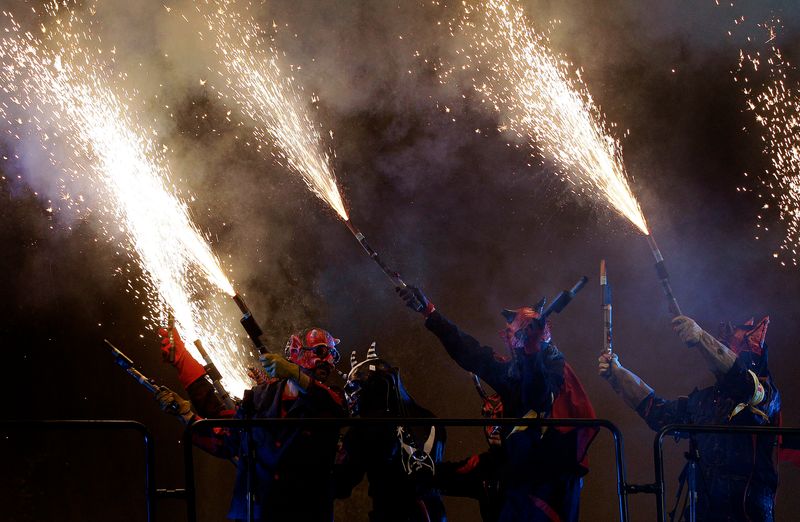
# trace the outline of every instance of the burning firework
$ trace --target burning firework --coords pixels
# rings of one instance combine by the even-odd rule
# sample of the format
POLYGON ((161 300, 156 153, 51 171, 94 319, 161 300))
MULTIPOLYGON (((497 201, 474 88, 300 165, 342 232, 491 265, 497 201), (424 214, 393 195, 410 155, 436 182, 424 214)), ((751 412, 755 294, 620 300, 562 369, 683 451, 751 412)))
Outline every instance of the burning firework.
POLYGON ((223 96, 230 99, 253 128, 255 136, 259 142, 274 144, 278 149, 274 155, 281 164, 302 177, 309 188, 338 214, 365 251, 397 287, 406 286, 398 273, 388 268, 375 250, 370 247, 363 234, 350 220, 339 192, 331 163, 333 152, 323 147, 321 137, 309 114, 302 96, 302 89, 287 72, 275 47, 264 39, 264 32, 252 16, 247 15, 251 4, 240 5, 230 0, 206 0, 205 14, 198 8, 213 35, 215 50, 220 62, 219 76, 224 80, 223 96), (244 9, 244 16, 237 8, 244 9))
MULTIPOLYGON (((6 95, 0 110, 9 135, 21 141, 31 138, 40 144, 51 163, 64 174, 60 181, 63 194, 82 188, 91 192, 94 201, 103 202, 90 209, 108 240, 119 244, 125 255, 140 266, 144 275, 145 290, 142 299, 151 311, 150 322, 163 324, 165 308, 171 310, 185 337, 203 339, 230 389, 239 394, 247 385, 237 339, 220 327, 224 322, 219 302, 196 298, 220 290, 231 296, 236 293, 203 236, 189 218, 187 205, 174 196, 165 149, 157 142, 155 129, 144 123, 129 103, 135 96, 117 87, 122 77, 113 75, 113 57, 100 62, 100 44, 90 34, 91 25, 63 6, 54 3, 47 6, 39 37, 24 31, 9 13, 4 13, 8 28, 0 44, 0 86, 6 95)), ((129 286, 136 295, 141 295, 130 281, 129 286)))
MULTIPOLYGON (((764 153, 770 164, 758 181, 761 186, 758 197, 774 202, 778 217, 786 229, 778 252, 772 253, 775 258, 785 255, 793 266, 798 266, 798 246, 800 242, 800 82, 789 80, 797 71, 783 56, 780 50, 773 42, 765 60, 760 52, 746 53, 740 50, 739 69, 736 79, 747 86, 743 90, 747 100, 747 109, 753 113, 760 130, 764 153), (749 75, 757 72, 761 67, 766 78, 759 87, 753 88, 749 75)), ((761 24, 766 29, 769 43, 775 40, 776 32, 773 24, 761 24)), ((771 208, 771 203, 765 203, 761 209, 765 212, 758 216, 760 221, 764 221, 766 214, 771 208)), ((770 225, 759 223, 758 228, 768 230, 770 225)))
MULTIPOLYGON (((501 129, 509 131, 536 148, 554 163, 560 174, 584 191, 600 196, 609 206, 628 219, 645 235, 649 233, 645 218, 630 188, 621 156, 620 143, 608 134, 602 117, 581 79, 569 73, 572 65, 551 52, 547 37, 533 31, 521 8, 512 0, 487 0, 478 7, 465 6, 464 16, 458 24, 459 29, 470 37, 469 49, 463 52, 467 61, 466 68, 487 73, 479 79, 473 78, 475 88, 485 101, 502 113, 503 120, 501 129)), ((446 80, 448 73, 441 77, 446 80)))
POLYGON ((252 128, 258 142, 275 144, 278 150, 272 154, 280 163, 293 172, 300 175, 311 190, 322 199, 344 220, 349 218, 337 186, 331 163, 332 152, 324 149, 320 135, 309 114, 300 88, 284 65, 275 47, 264 38, 265 33, 252 16, 247 15, 251 4, 240 3, 243 7, 230 0, 206 0, 202 15, 213 36, 215 50, 220 62, 219 74, 224 83, 223 94, 230 99, 252 128), (244 15, 236 9, 244 9, 244 15))

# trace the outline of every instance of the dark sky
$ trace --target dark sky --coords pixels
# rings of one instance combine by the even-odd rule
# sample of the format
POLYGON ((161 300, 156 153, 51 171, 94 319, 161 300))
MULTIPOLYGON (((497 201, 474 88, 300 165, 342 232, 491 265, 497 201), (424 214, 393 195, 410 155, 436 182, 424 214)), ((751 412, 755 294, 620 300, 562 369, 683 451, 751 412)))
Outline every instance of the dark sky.
MULTIPOLYGON (((337 176, 351 216, 386 260, 419 285, 445 315, 485 343, 500 348, 501 309, 529 304, 570 286, 584 273, 591 282, 564 314, 553 319, 554 339, 583 382, 599 415, 617 424, 624 432, 629 479, 640 483, 653 481, 652 433, 596 375, 596 358, 603 344, 597 266, 605 257, 614 287, 615 344, 622 364, 639 374, 663 396, 672 398, 712 382, 699 356, 680 344, 673 332, 645 240, 628 222, 594 202, 575 198, 549 169, 530 159, 528 149, 509 147, 506 135, 474 130, 495 128, 499 117, 477 103, 466 85, 441 86, 413 51, 431 58, 450 57, 457 43, 445 37, 435 20, 453 16, 457 9, 412 2, 320 2, 296 0, 271 2, 257 11, 263 20, 289 25, 278 39, 290 62, 303 65, 296 78, 321 99, 317 115, 324 129, 333 129, 337 176), (453 107, 447 115, 436 104, 453 107)), ((800 425, 799 387, 793 379, 798 363, 800 274, 771 258, 782 233, 779 225, 755 241, 759 199, 736 190, 766 168, 757 130, 732 75, 742 45, 762 49, 755 24, 778 14, 784 26, 777 42, 791 60, 799 51, 800 9, 791 2, 743 2, 717 8, 713 1, 539 1, 523 2, 538 25, 557 18, 552 44, 584 70, 585 83, 609 120, 631 133, 623 141, 626 166, 634 179, 634 189, 668 262, 674 289, 685 313, 713 332, 718 322, 770 314, 770 364, 784 400, 784 424, 800 425), (732 19, 744 13, 747 22, 734 30, 732 19)), ((166 141, 176 152, 175 165, 199 200, 193 212, 200 226, 212 234, 214 251, 231 259, 234 278, 276 347, 294 330, 317 323, 342 339, 343 352, 364 352, 371 341, 398 367, 415 399, 442 417, 477 417, 480 405, 468 376, 452 362, 419 317, 403 307, 386 280, 337 219, 295 176, 242 145, 217 98, 197 85, 207 63, 188 29, 165 15, 160 5, 145 9, 112 0, 98 9, 99 29, 116 44, 119 68, 129 67, 143 98, 158 94, 176 109, 166 141)), ((180 425, 160 413, 146 392, 114 365, 101 340, 111 338, 149 375, 177 390, 181 387, 170 368, 161 363, 155 333, 140 319, 146 312, 124 292, 126 282, 112 271, 123 260, 101 240, 92 222, 50 213, 34 194, 52 173, 5 163, 0 210, 0 326, 6 418, 122 418, 143 421, 155 435, 158 487, 181 486, 180 425)), ((4 472, 0 489, 12 520, 138 519, 139 445, 120 436, 123 452, 104 449, 117 438, 83 437, 2 437, 0 449, 12 472, 4 472), (96 485, 101 502, 86 496, 96 485)), ((591 449, 592 471, 585 479, 582 520, 614 520, 616 501, 610 440, 603 434, 591 449)), ((226 463, 202 457, 199 472, 204 520, 221 520, 228 505, 232 471, 226 463)), ((799 473, 783 467, 777 520, 790 520, 800 501, 788 493, 800 487, 799 473)), ((447 453, 458 459, 484 447, 476 430, 451 430, 447 453)), ((339 509, 342 520, 364 520, 364 491, 339 509)), ((453 520, 478 520, 475 503, 448 500, 453 520)), ((652 497, 632 498, 633 520, 652 520, 655 511, 652 497)), ((673 482, 684 451, 670 442, 667 453, 673 482)), ((179 501, 165 501, 159 512, 167 521, 183 516, 179 501)))

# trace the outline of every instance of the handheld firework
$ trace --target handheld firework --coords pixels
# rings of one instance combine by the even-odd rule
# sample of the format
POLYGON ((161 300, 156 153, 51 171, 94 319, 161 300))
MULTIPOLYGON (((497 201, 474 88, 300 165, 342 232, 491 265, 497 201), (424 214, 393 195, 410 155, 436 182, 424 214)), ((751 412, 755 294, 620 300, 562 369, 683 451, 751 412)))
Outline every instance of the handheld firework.
POLYGON ((483 400, 487 399, 487 394, 482 385, 480 378, 475 374, 471 373, 472 380, 475 387, 479 395, 483 400))
MULTIPOLYGON (((402 279, 399 273, 390 269, 382 260, 377 252, 370 246, 362 232, 354 225, 350 219, 346 219, 345 223, 350 231, 373 261, 379 266, 384 273, 391 281, 395 287, 407 288, 406 284, 402 279)), ((423 307, 422 303, 416 300, 415 311, 422 311, 423 307)))
POLYGON ((253 316, 252 313, 240 294, 236 293, 232 298, 242 313, 242 318, 239 320, 256 348, 261 354, 268 353, 269 351, 261 338, 263 334, 263 331, 253 316))
POLYGON ((227 409, 235 409, 237 404, 224 387, 222 383, 222 377, 219 371, 216 367, 203 346, 201 341, 198 339, 194 341, 195 348, 197 348, 201 356, 206 363, 204 366, 207 376, 208 375, 217 394, 227 409))
POLYGON ((603 346, 604 352, 610 355, 613 353, 612 318, 612 289, 607 277, 606 266, 605 260, 601 260, 600 265, 600 283, 602 295, 602 302, 604 333, 603 346))
POLYGON ((174 339, 175 319, 173 312, 169 312, 168 317, 168 336, 170 345, 168 352, 168 362, 172 364, 175 362, 175 343, 174 339))
POLYGON ((666 268, 662 254, 651 233, 646 236, 649 245, 656 262, 655 266, 657 274, 662 286, 665 295, 668 301, 668 307, 670 314, 674 317, 683 315, 671 288, 670 278, 666 268))
MULTIPOLYGON (((133 361, 118 349, 108 340, 104 338, 104 342, 108 345, 111 350, 116 363, 121 367, 140 384, 146 388, 151 393, 154 395, 166 388, 159 385, 152 379, 147 377, 135 368, 133 361)), ((178 407, 178 403, 172 403, 168 406, 177 413, 178 407)))
POLYGON ((585 285, 588 281, 587 276, 582 276, 580 280, 569 290, 565 290, 559 293, 546 309, 542 312, 539 319, 537 320, 540 326, 544 327, 549 316, 553 313, 560 313, 571 301, 575 296, 585 285))

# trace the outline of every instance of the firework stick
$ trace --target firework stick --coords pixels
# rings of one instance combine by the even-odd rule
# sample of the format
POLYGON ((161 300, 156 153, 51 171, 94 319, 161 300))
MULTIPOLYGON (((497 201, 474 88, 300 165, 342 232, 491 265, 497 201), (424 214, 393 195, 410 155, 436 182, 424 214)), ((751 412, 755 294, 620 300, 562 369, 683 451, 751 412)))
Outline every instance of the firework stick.
POLYGON ((170 311, 168 314, 168 336, 169 340, 168 359, 168 363, 175 363, 175 353, 176 353, 174 336, 175 322, 175 318, 173 312, 170 311))
POLYGON ((669 311, 672 317, 683 315, 681 310, 673 293, 670 282, 670 278, 665 266, 664 259, 656 243, 652 233, 646 236, 647 240, 656 262, 655 266, 657 274, 668 302, 669 311))
POLYGON ((204 369, 211 380, 213 386, 221 400, 227 409, 235 409, 235 402, 227 391, 222 383, 222 376, 203 346, 200 339, 195 339, 194 344, 204 361, 204 369))
POLYGON ((261 354, 269 353, 269 351, 261 338, 263 334, 263 331, 253 316, 252 313, 240 294, 237 293, 231 297, 243 314, 240 322, 255 346, 261 354))
MULTIPOLYGON (((351 232, 371 259, 379 266, 384 273, 391 281, 395 287, 407 288, 407 284, 402 279, 399 273, 390 269, 382 260, 377 252, 368 244, 364 235, 348 218, 345 223, 351 232)), ((416 311, 422 311, 423 307, 421 302, 417 301, 415 307, 416 311)))
POLYGON ((604 334, 603 345, 604 353, 611 355, 613 352, 612 340, 613 342, 612 331, 612 291, 610 283, 608 283, 605 260, 601 260, 600 265, 600 281, 602 296, 602 304, 603 316, 604 334))

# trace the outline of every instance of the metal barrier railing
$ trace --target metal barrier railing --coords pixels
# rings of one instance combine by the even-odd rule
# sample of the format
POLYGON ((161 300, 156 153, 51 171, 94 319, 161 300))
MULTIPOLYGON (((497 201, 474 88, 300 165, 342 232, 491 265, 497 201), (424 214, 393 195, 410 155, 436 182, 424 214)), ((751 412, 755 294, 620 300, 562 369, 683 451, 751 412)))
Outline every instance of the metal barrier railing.
MULTIPOLYGON (((306 428, 385 425, 394 426, 401 424, 405 426, 424 425, 471 427, 496 426, 553 427, 599 428, 608 430, 612 436, 614 444, 619 515, 621 522, 628 522, 628 494, 641 492, 638 486, 626 484, 626 473, 623 455, 623 437, 618 428, 608 420, 602 419, 530 419, 524 418, 486 419, 396 418, 265 418, 244 420, 240 419, 204 419, 187 426, 183 439, 185 462, 185 484, 188 522, 197 521, 196 492, 194 480, 194 456, 192 438, 195 431, 199 428, 225 427, 244 429, 248 448, 252 448, 252 429, 273 427, 277 425, 286 426, 301 425, 306 428)), ((249 473, 247 477, 248 507, 248 522, 252 522, 254 511, 254 501, 251 493, 253 477, 249 473)), ((248 470, 253 470, 255 457, 252 451, 240 457, 248 459, 248 470)))
POLYGON ((141 423, 129 420, 2 420, 0 424, 0 432, 66 431, 133 431, 141 434, 144 442, 145 456, 145 497, 147 518, 148 522, 154 521, 154 512, 155 484, 153 475, 155 454, 151 435, 145 426, 141 423))
POLYGON ((663 457, 663 439, 671 434, 682 433, 692 434, 696 433, 736 435, 779 435, 800 437, 800 428, 784 427, 754 426, 706 425, 702 426, 698 425, 672 424, 663 427, 657 434, 654 441, 654 453, 655 483, 649 486, 653 489, 647 492, 656 494, 658 522, 666 522, 665 483, 663 457))

